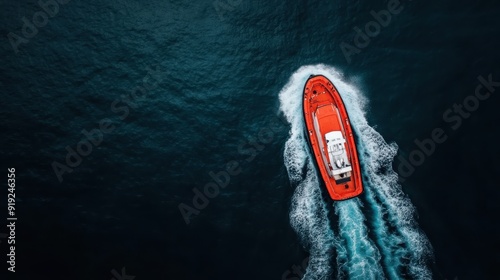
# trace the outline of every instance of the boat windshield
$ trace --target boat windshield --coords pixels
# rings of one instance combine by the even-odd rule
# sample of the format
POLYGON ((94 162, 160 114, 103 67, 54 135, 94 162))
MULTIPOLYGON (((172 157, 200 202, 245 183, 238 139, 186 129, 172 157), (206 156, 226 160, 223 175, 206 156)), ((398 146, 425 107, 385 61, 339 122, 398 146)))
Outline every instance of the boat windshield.
POLYGON ((328 156, 331 170, 336 180, 341 179, 346 177, 350 177, 350 172, 353 171, 348 158, 347 151, 345 145, 346 141, 343 136, 341 131, 333 131, 325 134, 325 138, 327 143, 328 156))

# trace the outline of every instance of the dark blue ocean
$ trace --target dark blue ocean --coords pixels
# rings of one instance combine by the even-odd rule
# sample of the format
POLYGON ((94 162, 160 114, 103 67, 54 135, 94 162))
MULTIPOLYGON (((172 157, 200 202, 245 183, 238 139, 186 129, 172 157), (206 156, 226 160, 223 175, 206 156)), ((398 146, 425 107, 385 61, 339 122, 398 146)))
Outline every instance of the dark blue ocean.
POLYGON ((0 279, 104 279, 108 280, 185 279, 498 279, 500 263, 499 178, 498 113, 500 86, 500 3, 496 1, 261 1, 237 0, 189 1, 0 0, 0 94, 0 154, 2 173, 0 247, 0 279), (304 137, 301 107, 303 85, 311 74, 324 74, 337 86, 347 108, 356 137, 365 191, 360 197, 343 202, 331 202, 320 183, 304 137))

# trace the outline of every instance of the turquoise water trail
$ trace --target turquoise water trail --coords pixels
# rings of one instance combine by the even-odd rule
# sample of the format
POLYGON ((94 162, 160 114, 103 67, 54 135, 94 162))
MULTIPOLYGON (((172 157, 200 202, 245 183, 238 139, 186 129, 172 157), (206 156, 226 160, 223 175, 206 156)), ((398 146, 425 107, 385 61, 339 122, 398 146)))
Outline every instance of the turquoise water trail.
POLYGON ((339 218, 339 234, 347 251, 347 256, 341 256, 346 261, 342 268, 346 271, 350 279, 384 279, 384 273, 380 263, 380 254, 373 241, 368 238, 368 230, 364 223, 365 218, 361 210, 361 203, 358 197, 350 200, 334 203, 335 211, 339 218))

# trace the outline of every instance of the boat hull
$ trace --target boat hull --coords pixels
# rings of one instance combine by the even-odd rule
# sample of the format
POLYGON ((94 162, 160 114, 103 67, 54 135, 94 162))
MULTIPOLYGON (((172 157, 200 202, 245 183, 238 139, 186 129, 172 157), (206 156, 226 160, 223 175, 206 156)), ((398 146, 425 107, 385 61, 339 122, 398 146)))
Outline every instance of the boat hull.
POLYGON ((348 115, 341 97, 334 85, 325 76, 319 75, 309 77, 305 85, 303 95, 303 108, 306 132, 305 133, 316 165, 327 190, 332 200, 346 200, 360 195, 363 191, 361 172, 354 136, 350 123, 348 115))

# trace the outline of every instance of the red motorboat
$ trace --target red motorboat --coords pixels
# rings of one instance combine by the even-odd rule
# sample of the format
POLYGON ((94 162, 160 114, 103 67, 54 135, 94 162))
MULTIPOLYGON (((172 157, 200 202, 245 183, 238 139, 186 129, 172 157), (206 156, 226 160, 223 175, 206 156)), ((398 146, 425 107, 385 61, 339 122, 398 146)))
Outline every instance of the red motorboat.
POLYGON ((344 200, 355 197, 361 194, 363 189, 360 166, 353 133, 347 113, 340 95, 332 82, 322 75, 312 75, 308 79, 304 88, 303 99, 303 108, 307 137, 315 161, 330 197, 334 200, 344 200))

